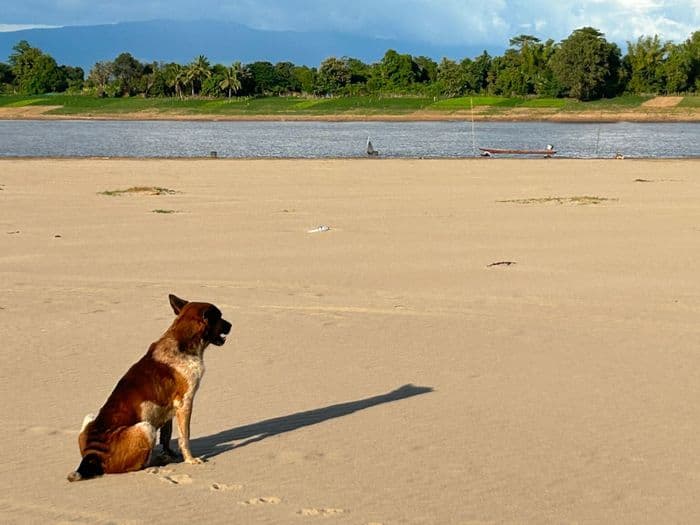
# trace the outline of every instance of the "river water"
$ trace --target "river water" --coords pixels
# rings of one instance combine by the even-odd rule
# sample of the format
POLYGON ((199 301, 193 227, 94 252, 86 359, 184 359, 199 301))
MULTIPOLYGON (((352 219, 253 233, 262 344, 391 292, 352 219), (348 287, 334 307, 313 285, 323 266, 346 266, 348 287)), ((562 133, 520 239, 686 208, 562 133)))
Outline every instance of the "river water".
POLYGON ((478 155, 478 146, 515 149, 543 149, 548 143, 556 146, 557 156, 579 158, 612 157, 618 152, 628 157, 663 158, 700 157, 700 123, 611 123, 475 122, 473 132, 471 122, 232 122, 170 121, 0 120, 0 157, 204 157, 215 151, 219 157, 240 158, 328 158, 364 156, 368 136, 382 157, 399 158, 458 158, 478 155))

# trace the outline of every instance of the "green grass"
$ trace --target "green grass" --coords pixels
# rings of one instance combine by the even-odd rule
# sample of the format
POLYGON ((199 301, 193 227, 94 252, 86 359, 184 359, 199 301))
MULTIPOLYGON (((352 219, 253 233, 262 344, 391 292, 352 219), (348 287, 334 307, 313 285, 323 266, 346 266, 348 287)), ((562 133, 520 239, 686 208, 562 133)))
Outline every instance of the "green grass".
POLYGON ((640 107, 642 103, 655 97, 650 96, 630 95, 623 95, 610 99, 602 99, 593 101, 583 102, 569 99, 563 107, 564 110, 579 111, 611 111, 626 110, 640 107))
POLYGON ((341 97, 337 98, 319 99, 314 105, 306 105, 306 110, 315 114, 332 114, 342 112, 379 113, 381 114, 404 113, 412 112, 424 109, 432 103, 432 99, 424 97, 386 97, 374 95, 362 97, 357 96, 353 97, 341 97))
POLYGON ((483 96, 476 96, 470 97, 460 97, 440 100, 430 105, 430 109, 443 110, 470 110, 472 103, 474 107, 482 106, 499 107, 513 107, 519 105, 522 101, 522 99, 511 97, 483 96))
MULTIPOLYGON (((486 114, 506 111, 512 108, 547 108, 563 111, 590 112, 621 111, 639 108, 641 104, 653 97, 630 95, 588 102, 581 102, 569 99, 480 96, 451 98, 436 101, 431 97, 411 96, 357 96, 330 98, 276 97, 217 99, 195 98, 100 98, 84 95, 53 94, 36 96, 9 95, 0 97, 0 107, 21 107, 39 105, 61 106, 48 112, 54 115, 114 115, 145 112, 158 114, 242 116, 265 115, 333 115, 352 114, 361 115, 408 114, 418 111, 468 111, 472 106, 482 108, 481 112, 486 114)), ((694 108, 700 107, 700 97, 685 97, 679 107, 694 108)))
POLYGON ((527 99, 522 102, 518 107, 535 108, 561 108, 565 107, 568 102, 567 99, 545 98, 530 98, 532 99, 527 99))
POLYGON ((694 108, 700 108, 700 96, 686 96, 678 105, 677 107, 694 108))

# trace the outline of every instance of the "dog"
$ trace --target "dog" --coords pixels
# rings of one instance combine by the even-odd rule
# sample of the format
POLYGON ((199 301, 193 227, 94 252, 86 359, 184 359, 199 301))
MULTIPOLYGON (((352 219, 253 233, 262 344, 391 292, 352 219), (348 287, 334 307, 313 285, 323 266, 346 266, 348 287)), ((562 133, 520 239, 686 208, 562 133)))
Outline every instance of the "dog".
POLYGON ((179 448, 185 462, 192 464, 202 463, 203 459, 192 456, 189 442, 191 417, 194 397, 204 372, 203 352, 208 345, 222 346, 231 330, 232 324, 224 319, 220 310, 212 304, 200 302, 189 302, 170 294, 169 300, 176 317, 166 332, 155 342, 151 344, 147 353, 126 372, 96 416, 86 415, 78 440, 82 460, 77 469, 68 475, 69 482, 89 479, 108 473, 119 473, 140 470, 149 464, 152 458, 157 430, 160 430, 160 442, 165 456, 171 461, 177 457, 170 447, 173 416, 176 420, 179 433, 179 448))

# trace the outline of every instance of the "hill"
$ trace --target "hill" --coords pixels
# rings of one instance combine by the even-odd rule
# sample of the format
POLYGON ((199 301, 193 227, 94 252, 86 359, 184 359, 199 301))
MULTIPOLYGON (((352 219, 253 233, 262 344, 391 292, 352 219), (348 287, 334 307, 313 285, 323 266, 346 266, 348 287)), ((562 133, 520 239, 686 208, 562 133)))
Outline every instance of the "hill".
MULTIPOLYGON (((201 53, 213 63, 228 64, 236 60, 248 63, 259 60, 274 62, 289 61, 299 65, 318 66, 322 60, 330 56, 348 56, 358 58, 366 62, 374 62, 381 58, 388 48, 417 56, 424 55, 439 61, 444 55, 454 59, 478 56, 483 48, 438 46, 418 41, 404 41, 326 32, 306 32, 258 30, 235 23, 218 21, 179 21, 155 20, 91 26, 71 26, 0 33, 0 61, 6 61, 17 41, 24 40, 50 54, 61 64, 84 67, 86 73, 96 61, 114 59, 119 53, 128 52, 143 62, 156 61, 186 63, 201 53)), ((490 53, 502 53, 502 49, 490 50, 490 53)))

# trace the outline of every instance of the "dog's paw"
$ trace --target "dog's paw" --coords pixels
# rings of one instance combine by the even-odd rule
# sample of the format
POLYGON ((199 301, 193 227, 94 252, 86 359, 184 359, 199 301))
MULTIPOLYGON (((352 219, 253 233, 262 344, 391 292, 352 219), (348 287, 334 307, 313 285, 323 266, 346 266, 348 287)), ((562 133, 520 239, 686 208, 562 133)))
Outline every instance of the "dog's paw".
POLYGON ((159 451, 157 455, 158 459, 163 461, 167 463, 171 463, 180 461, 183 457, 181 455, 171 449, 163 449, 159 451))
POLYGON ((185 459, 185 462, 189 464, 203 464, 207 461, 204 458, 200 457, 191 457, 185 459))

